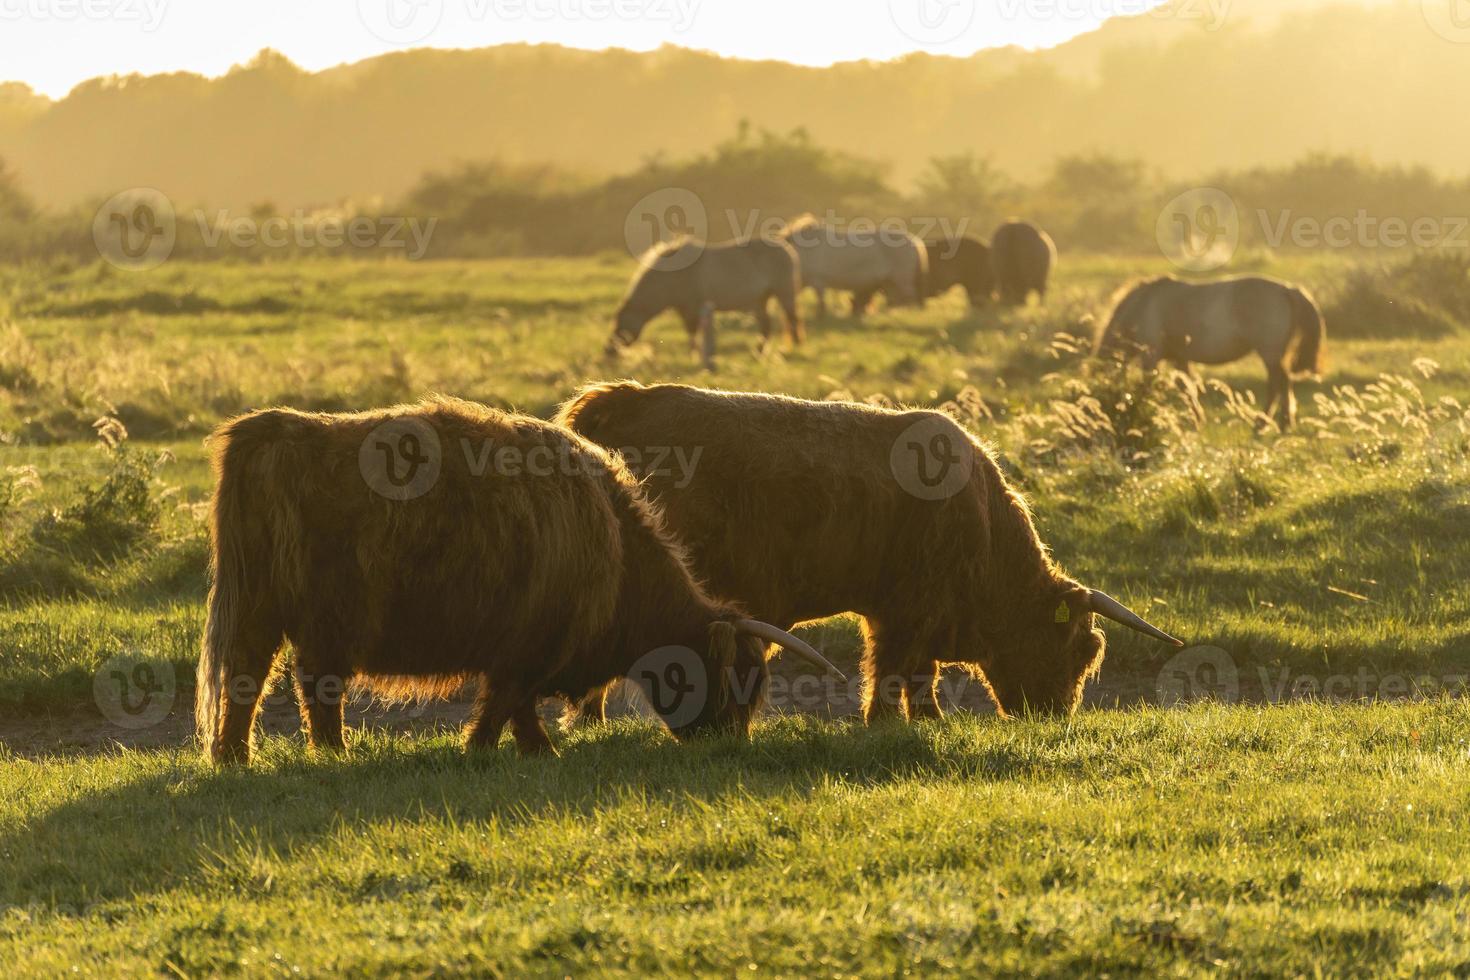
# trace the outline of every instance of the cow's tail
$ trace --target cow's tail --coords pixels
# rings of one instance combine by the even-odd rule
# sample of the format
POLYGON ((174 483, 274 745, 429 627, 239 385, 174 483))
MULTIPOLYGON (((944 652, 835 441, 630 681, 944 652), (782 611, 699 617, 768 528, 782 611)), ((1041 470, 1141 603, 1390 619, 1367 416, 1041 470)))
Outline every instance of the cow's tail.
POLYGON ((1303 290, 1294 287, 1290 292, 1292 340, 1294 348, 1290 369, 1294 376, 1320 375, 1324 372, 1326 331, 1324 318, 1313 299, 1303 290))
POLYGON ((245 416, 221 426, 210 439, 216 482, 211 514, 211 583, 196 679, 195 731, 207 754, 214 756, 220 740, 223 713, 233 678, 243 674, 260 675, 267 671, 284 638, 280 617, 283 600, 300 588, 301 566, 297 553, 303 538, 303 521, 291 487, 302 472, 303 459, 282 458, 293 453, 282 444, 285 427, 301 425, 301 418, 290 413, 269 411, 245 416))

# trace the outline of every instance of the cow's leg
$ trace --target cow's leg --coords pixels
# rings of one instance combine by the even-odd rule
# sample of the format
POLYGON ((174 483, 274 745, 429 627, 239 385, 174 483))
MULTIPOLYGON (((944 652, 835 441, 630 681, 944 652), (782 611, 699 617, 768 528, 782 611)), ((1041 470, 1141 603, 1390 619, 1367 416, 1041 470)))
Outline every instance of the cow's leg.
POLYGON ((569 704, 561 718, 560 724, 564 732, 579 725, 602 723, 606 721, 606 702, 612 685, 608 685, 593 690, 578 700, 569 704))
POLYGON ((522 692, 517 685, 492 685, 489 675, 481 675, 479 682, 479 688, 470 721, 465 730, 464 741, 466 750, 495 748, 502 732, 522 701, 522 692))
POLYGON ((921 664, 909 674, 905 693, 909 718, 913 720, 942 718, 942 712, 938 703, 938 664, 933 661, 921 664))
POLYGON ((254 722, 274 661, 283 641, 283 631, 272 617, 262 615, 245 624, 228 640, 230 647, 227 662, 229 670, 221 695, 221 707, 215 732, 200 735, 210 739, 210 756, 217 764, 248 764, 252 753, 254 722))
POLYGON ((303 725, 306 729, 309 743, 315 750, 344 751, 343 716, 347 684, 350 679, 350 672, 342 658, 315 655, 302 648, 297 648, 295 681, 303 725))
POLYGON ((909 679, 915 671, 914 651, 920 640, 920 632, 911 626, 886 621, 880 622, 870 618, 864 621, 864 631, 867 641, 862 665, 864 677, 863 712, 865 722, 870 724, 887 719, 905 717, 905 704, 909 679))
POLYGON ((523 755, 557 755, 556 751, 549 738, 543 723, 537 711, 535 698, 530 698, 513 712, 511 718, 512 731, 519 751, 523 755))

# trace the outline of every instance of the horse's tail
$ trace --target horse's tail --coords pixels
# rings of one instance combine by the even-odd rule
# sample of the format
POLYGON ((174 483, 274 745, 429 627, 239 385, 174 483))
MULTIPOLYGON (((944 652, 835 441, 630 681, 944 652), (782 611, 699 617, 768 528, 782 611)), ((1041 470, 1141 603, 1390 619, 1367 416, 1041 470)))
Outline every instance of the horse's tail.
POLYGON ((930 263, 927 246, 921 241, 915 238, 913 241, 917 260, 915 269, 913 286, 915 301, 915 305, 922 307, 928 295, 928 283, 930 271, 930 263))
POLYGON ((1294 348, 1290 369, 1294 376, 1320 375, 1324 372, 1326 330, 1323 316, 1313 299, 1303 289, 1295 288, 1289 292, 1291 311, 1291 326, 1294 348))

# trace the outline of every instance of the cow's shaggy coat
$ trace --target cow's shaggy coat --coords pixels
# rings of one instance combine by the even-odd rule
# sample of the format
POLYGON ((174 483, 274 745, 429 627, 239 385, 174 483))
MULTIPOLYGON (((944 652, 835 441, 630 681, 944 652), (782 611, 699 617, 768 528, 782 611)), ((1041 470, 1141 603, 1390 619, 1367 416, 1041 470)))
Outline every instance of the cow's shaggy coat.
POLYGON ((1104 657, 1104 636, 1094 626, 1088 590, 1063 574, 1039 539, 1024 499, 1010 488, 987 449, 947 417, 933 412, 887 410, 854 403, 805 401, 781 396, 713 391, 683 386, 622 383, 588 387, 561 409, 560 421, 609 448, 665 445, 703 452, 692 482, 680 488, 668 473, 648 473, 644 482, 677 534, 689 541, 692 564, 713 593, 740 602, 758 616, 784 627, 845 612, 860 614, 866 639, 864 712, 869 719, 886 713, 937 714, 936 677, 940 664, 963 664, 984 681, 1001 711, 1071 711, 1104 657), (939 500, 903 470, 915 446, 949 454, 968 467, 966 477, 939 500))
POLYGON ((312 745, 342 748, 342 688, 355 679, 400 696, 446 693, 473 679, 480 691, 466 743, 493 747, 508 722, 524 752, 551 748, 534 706, 540 696, 580 697, 626 673, 641 655, 670 645, 686 648, 703 663, 703 708, 680 723, 675 735, 717 730, 744 734, 766 690, 765 643, 736 629, 737 608, 709 597, 692 577, 682 551, 622 464, 591 443, 549 423, 450 399, 379 411, 331 416, 278 409, 252 413, 224 424, 211 439, 216 485, 212 517, 212 585, 198 674, 197 726, 208 753, 219 762, 248 762, 256 707, 285 640, 295 649, 295 678, 312 745), (425 462, 437 454, 439 473, 423 495, 403 500, 384 495, 373 471, 381 452, 391 456, 402 429, 381 436, 388 421, 416 426, 410 453, 425 462))

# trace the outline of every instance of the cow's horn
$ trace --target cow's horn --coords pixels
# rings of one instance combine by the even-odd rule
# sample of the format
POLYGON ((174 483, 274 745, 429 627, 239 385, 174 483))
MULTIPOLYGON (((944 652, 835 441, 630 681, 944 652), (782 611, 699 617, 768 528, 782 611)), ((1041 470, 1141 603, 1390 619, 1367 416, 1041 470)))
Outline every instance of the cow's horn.
POLYGON ((1110 596, 1098 590, 1089 590, 1089 605, 1093 612, 1153 638, 1166 642, 1178 647, 1184 646, 1183 642, 1154 626, 1110 596))
POLYGON ((816 650, 804 641, 785 631, 764 622, 748 619, 736 620, 735 625, 738 630, 777 645, 832 673, 845 683, 848 678, 816 650))

